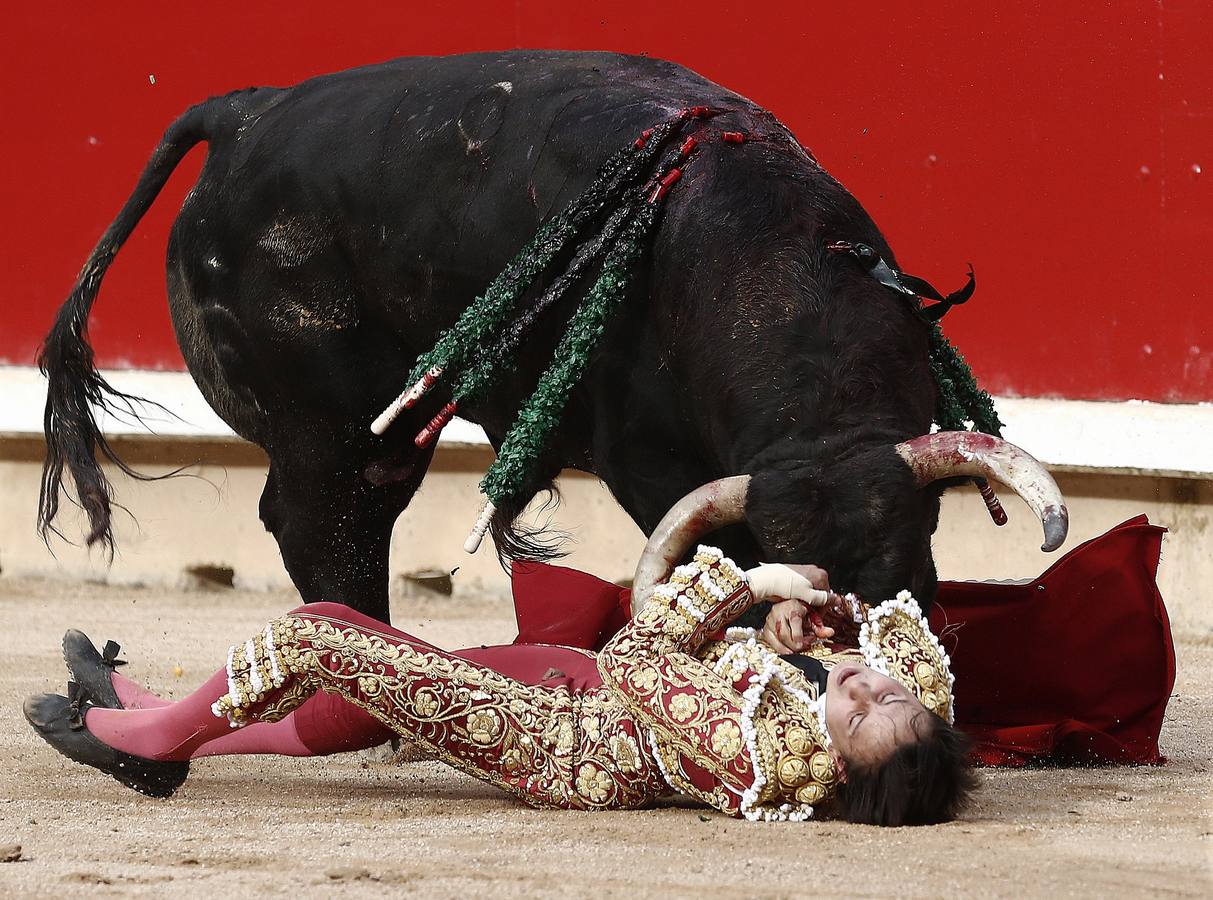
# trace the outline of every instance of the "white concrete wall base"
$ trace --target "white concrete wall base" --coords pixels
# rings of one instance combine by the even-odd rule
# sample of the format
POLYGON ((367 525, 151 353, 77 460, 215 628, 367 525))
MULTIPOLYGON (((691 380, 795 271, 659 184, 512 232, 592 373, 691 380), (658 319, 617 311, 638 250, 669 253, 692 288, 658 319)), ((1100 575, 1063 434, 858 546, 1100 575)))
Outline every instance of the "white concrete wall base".
MULTIPOLYGON (((290 589, 276 545, 257 519, 257 502, 265 479, 264 469, 254 465, 204 466, 192 470, 192 476, 149 484, 114 475, 117 498, 132 514, 117 513, 118 553, 111 566, 101 554, 55 541, 53 557, 33 531, 40 465, 28 452, 25 459, 0 459, 0 570, 4 576, 33 576, 174 587, 189 583, 188 569, 198 566, 231 567, 238 586, 261 589, 290 589)), ((1206 586, 1213 582, 1213 558, 1208 537, 1213 531, 1213 482, 1207 480, 1060 472, 1057 477, 1071 509, 1070 548, 1141 512, 1170 529, 1159 580, 1177 632, 1213 637, 1213 604, 1206 586)), ((481 505, 476 487, 481 471, 437 466, 395 528, 391 560, 393 575, 425 569, 455 570, 452 603, 472 592, 508 595, 508 583, 488 542, 475 557, 462 552, 462 542, 481 505)), ((1012 522, 1001 530, 992 525, 975 490, 964 487, 947 494, 934 544, 940 576, 955 579, 1004 579, 1036 576, 1058 557, 1040 552, 1041 530, 1026 507, 1002 492, 1012 522)), ((567 564, 612 580, 630 578, 644 538, 597 480, 579 476, 561 478, 564 503, 552 517, 553 525, 575 535, 567 564)), ((69 508, 60 526, 74 540, 82 533, 69 508)))
MULTIPOLYGON (((89 550, 54 539, 49 551, 34 531, 40 463, 0 459, 0 496, 5 504, 0 519, 0 575, 96 580, 114 584, 186 587, 192 582, 187 570, 198 566, 231 567, 236 585, 248 589, 285 589, 291 587, 275 542, 258 519, 258 500, 265 481, 265 469, 256 466, 192 467, 189 476, 158 482, 138 482, 111 471, 117 501, 130 512, 115 511, 116 555, 111 564, 100 549, 89 550)), ((393 576, 425 569, 457 570, 452 580, 456 597, 468 591, 507 594, 509 585, 488 540, 476 555, 466 555, 461 546, 483 502, 476 488, 481 472, 431 471, 407 512, 399 519, 394 532, 391 561, 393 576)), ((629 577, 645 541, 642 534, 620 510, 604 486, 594 478, 571 477, 561 480, 565 502, 557 515, 558 527, 574 534, 568 563, 613 581, 629 577)), ((78 542, 85 529, 79 511, 65 502, 58 526, 66 537, 78 542)))

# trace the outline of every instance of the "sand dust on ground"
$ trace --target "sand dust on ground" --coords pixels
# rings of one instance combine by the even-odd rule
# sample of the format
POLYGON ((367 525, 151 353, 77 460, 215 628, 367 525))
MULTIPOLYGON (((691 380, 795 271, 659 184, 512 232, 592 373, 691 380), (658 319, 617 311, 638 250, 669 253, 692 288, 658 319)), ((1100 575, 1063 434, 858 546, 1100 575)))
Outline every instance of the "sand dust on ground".
MULTIPOLYGON (((931 828, 885 829, 836 823, 750 824, 682 803, 644 812, 594 813, 532 810, 487 786, 433 762, 390 764, 366 753, 318 759, 238 757, 197 761, 187 784, 170 801, 148 799, 57 755, 29 729, 20 713, 26 694, 62 688, 65 673, 58 645, 65 627, 81 627, 98 642, 118 638, 130 663, 123 672, 170 696, 182 696, 222 664, 227 648, 298 602, 286 594, 157 591, 0 578, 0 763, 0 860, 20 852, 20 860, 0 863, 0 897, 258 897, 273 896, 578 897, 791 897, 828 893, 846 896, 1213 896, 1213 646, 1177 639, 1180 673, 1162 738, 1170 763, 1164 767, 987 771, 975 805, 963 820, 931 828)), ((507 641, 512 635, 512 612, 505 604, 430 600, 395 607, 395 624, 439 645, 452 647, 507 641)))

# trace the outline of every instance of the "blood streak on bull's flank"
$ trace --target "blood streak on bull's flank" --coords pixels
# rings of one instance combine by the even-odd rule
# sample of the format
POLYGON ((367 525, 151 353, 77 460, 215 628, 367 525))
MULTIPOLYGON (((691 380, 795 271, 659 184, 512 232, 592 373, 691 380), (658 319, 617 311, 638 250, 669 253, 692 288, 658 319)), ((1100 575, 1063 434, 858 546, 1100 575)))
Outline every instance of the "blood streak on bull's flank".
MULTIPOLYGON (((28 365, 88 251, 121 205, 164 128, 191 103, 252 84, 289 84, 311 75, 407 54, 436 54, 518 46, 612 49, 673 59, 755 100, 775 112, 870 211, 909 270, 946 283, 972 260, 982 283, 977 297, 948 327, 984 384, 996 392, 1099 399, 1213 400, 1213 305, 1201 302, 1204 270, 1183 261, 1203 258, 1213 236, 1213 180, 1204 175, 1213 81, 1213 20, 1199 4, 1120 3, 1041 16, 1033 5, 892 5, 879 11, 880 45, 872 44, 873 20, 844 4, 811 5, 775 0, 743 15, 727 0, 702 0, 690 16, 679 6, 601 3, 581 6, 538 0, 502 8, 492 0, 464 0, 456 30, 445 8, 351 0, 339 9, 315 0, 300 0, 291 18, 218 0, 203 8, 178 3, 147 17, 84 4, 69 17, 47 17, 28 3, 7 11, 8 30, 23 37, 0 62, 7 83, 24 85, 8 95, 10 118, 23 124, 0 135, 10 172, 1 235, 0 277, 10 297, 0 334, 0 362, 28 365)), ((164 250, 170 225, 204 155, 195 150, 128 243, 109 275, 91 324, 102 365, 182 368, 165 305, 164 250)))

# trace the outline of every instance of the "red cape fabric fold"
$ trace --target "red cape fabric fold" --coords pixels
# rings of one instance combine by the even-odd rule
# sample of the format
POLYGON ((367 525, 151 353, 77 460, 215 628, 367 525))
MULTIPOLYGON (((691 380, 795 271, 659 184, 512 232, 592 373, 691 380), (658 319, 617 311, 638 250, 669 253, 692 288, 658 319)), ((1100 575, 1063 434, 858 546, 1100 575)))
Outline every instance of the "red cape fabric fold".
MULTIPOLYGON (((950 654, 957 685, 957 723, 975 739, 975 759, 987 765, 1021 765, 1029 762, 1157 764, 1165 761, 1156 744, 1176 673, 1169 619, 1155 582, 1165 528, 1150 524, 1143 514, 1070 551, 1038 578, 1028 583, 941 582, 930 624, 950 654)), ((630 591, 585 573, 564 567, 522 562, 513 566, 513 595, 519 634, 516 643, 554 644, 596 650, 626 622, 630 591)))

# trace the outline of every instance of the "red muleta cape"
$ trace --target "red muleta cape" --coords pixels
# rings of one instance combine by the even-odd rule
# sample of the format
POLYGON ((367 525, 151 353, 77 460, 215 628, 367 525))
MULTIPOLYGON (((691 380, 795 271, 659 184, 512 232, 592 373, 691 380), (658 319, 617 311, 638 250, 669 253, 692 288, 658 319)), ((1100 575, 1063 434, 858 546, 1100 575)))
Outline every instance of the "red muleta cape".
MULTIPOLYGON (((975 740, 974 759, 986 765, 1018 766, 1029 762, 1163 764, 1157 741, 1175 677, 1175 658, 1168 617, 1155 581, 1165 528, 1150 524, 1142 514, 1071 550, 1038 578, 1028 583, 941 582, 929 622, 949 653, 957 685, 957 723, 975 740)), ((585 573, 562 567, 522 562, 513 566, 513 594, 519 633, 516 643, 554 644, 596 650, 626 622, 630 591, 585 573)))

